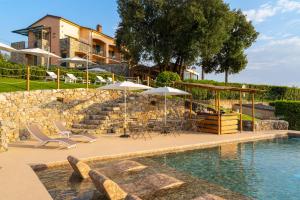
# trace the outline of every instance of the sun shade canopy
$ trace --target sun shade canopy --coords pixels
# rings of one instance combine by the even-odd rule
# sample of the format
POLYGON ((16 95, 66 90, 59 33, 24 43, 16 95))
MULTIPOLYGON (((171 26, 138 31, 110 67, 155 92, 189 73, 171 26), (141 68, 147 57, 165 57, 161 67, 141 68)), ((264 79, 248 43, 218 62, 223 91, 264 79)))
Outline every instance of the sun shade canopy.
POLYGON ((181 85, 192 88, 200 88, 215 91, 237 91, 248 93, 266 92, 263 90, 261 90, 249 88, 241 88, 237 87, 223 86, 218 86, 209 84, 193 83, 181 82, 177 82, 174 84, 181 85))
POLYGON ((52 53, 39 48, 34 48, 30 49, 26 49, 18 50, 15 52, 20 53, 32 55, 38 56, 47 57, 59 58, 61 57, 57 55, 52 53))
POLYGON ((160 96, 167 95, 190 95, 190 93, 177 89, 169 87, 162 87, 158 88, 155 88, 148 90, 144 92, 142 92, 142 94, 151 95, 162 95, 160 96))
POLYGON ((17 51, 17 50, 8 45, 1 43, 0 44, 0 50, 6 51, 9 52, 17 51))
POLYGON ((67 63, 82 64, 86 64, 88 62, 90 64, 95 64, 95 63, 89 60, 75 56, 75 57, 68 58, 64 58, 60 59, 60 62, 63 63, 67 63))
POLYGON ((99 88, 99 89, 106 90, 144 90, 151 89, 151 87, 145 85, 133 83, 134 82, 125 81, 124 82, 120 82, 104 86, 99 88))

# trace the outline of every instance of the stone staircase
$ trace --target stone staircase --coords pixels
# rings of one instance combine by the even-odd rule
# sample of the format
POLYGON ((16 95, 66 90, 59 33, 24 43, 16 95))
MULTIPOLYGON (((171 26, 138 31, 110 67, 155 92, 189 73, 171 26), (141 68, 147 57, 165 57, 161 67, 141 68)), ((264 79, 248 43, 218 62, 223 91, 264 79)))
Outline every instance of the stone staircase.
POLYGON ((123 122, 124 120, 124 106, 123 99, 118 99, 118 100, 101 104, 95 104, 89 107, 86 112, 86 116, 82 121, 77 124, 73 124, 72 128, 75 133, 78 132, 84 132, 90 134, 118 134, 122 133, 124 124, 123 122))

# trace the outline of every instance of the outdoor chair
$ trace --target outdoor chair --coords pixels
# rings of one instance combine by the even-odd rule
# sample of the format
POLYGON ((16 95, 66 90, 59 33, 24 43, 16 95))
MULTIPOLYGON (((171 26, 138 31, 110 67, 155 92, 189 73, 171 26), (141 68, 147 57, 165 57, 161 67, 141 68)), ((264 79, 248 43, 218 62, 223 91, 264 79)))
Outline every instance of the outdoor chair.
POLYGON ((96 85, 97 83, 104 84, 108 82, 101 76, 96 76, 96 79, 94 83, 96 85))
POLYGON ((57 76, 54 72, 51 72, 47 71, 46 74, 47 72, 46 81, 48 80, 53 81, 57 80, 58 77, 57 76))
MULTIPOLYGON (((82 84, 86 84, 86 79, 84 78, 80 78, 80 80, 82 84)), ((91 80, 88 80, 88 84, 91 84, 91 80)))
POLYGON ((111 77, 107 77, 107 81, 106 79, 107 84, 109 84, 113 83, 113 79, 111 77))
POLYGON ((69 148, 76 147, 76 143, 73 141, 67 138, 51 138, 44 134, 40 128, 37 124, 27 124, 27 129, 32 136, 39 141, 40 141, 40 144, 35 146, 38 147, 46 145, 48 143, 53 142, 58 143, 65 146, 69 149, 69 148))
POLYGON ((84 134, 85 135, 81 134, 73 134, 71 130, 67 129, 64 123, 60 121, 54 121, 54 124, 57 129, 60 132, 58 132, 61 136, 66 137, 70 139, 77 138, 83 138, 90 143, 95 142, 97 138, 95 136, 84 134))
POLYGON ((65 83, 76 83, 79 79, 73 74, 67 73, 65 77, 65 83))
POLYGON ((131 119, 130 119, 128 123, 129 127, 129 131, 133 139, 145 138, 143 139, 147 140, 147 138, 153 139, 152 138, 147 128, 147 125, 146 127, 143 125, 138 123, 137 118, 133 118, 131 119))

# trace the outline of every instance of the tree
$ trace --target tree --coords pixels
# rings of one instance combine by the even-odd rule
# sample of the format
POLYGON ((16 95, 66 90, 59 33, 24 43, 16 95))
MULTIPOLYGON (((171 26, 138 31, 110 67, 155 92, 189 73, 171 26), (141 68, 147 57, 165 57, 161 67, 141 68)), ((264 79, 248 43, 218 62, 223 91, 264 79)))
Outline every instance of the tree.
POLYGON ((233 74, 238 73, 244 69, 248 63, 247 58, 244 51, 252 45, 258 37, 258 33, 250 22, 248 22, 244 14, 239 10, 235 10, 231 12, 233 13, 235 18, 233 27, 230 31, 230 36, 228 40, 224 43, 223 47, 217 55, 212 59, 215 67, 217 64, 216 71, 218 73, 225 73, 225 83, 228 83, 228 78, 229 74, 233 74))
MULTIPOLYGON (((231 13, 228 6, 221 0, 143 0, 118 0, 118 11, 120 15, 121 21, 116 33, 117 45, 121 50, 125 57, 132 64, 136 64, 142 60, 149 60, 159 65, 162 72, 168 70, 176 72, 183 75, 184 66, 194 64, 200 56, 203 62, 208 60, 222 48, 222 44, 227 40, 231 26, 231 13), (175 62, 175 65, 169 66, 170 62, 175 62)), ((212 69, 206 66, 207 71, 212 69)))
POLYGON ((211 64, 211 61, 215 55, 220 51, 223 46, 223 44, 230 36, 230 31, 233 25, 234 19, 232 14, 228 5, 221 0, 195 0, 200 7, 201 5, 201 10, 203 10, 203 14, 205 19, 205 23, 201 27, 202 34, 199 37, 199 56, 201 61, 199 63, 202 67, 202 79, 204 79, 204 74, 213 72, 214 69, 211 64))

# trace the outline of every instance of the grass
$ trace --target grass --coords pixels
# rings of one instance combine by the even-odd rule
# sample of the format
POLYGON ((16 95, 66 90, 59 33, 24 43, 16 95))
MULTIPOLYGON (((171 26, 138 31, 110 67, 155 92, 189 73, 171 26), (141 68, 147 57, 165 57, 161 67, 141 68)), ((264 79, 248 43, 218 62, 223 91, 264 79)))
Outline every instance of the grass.
MULTIPOLYGON (((22 79, 6 78, 4 78, 0 77, 0 92, 6 92, 25 91, 26 89, 26 80, 22 79)), ((30 82, 30 90, 40 90, 53 89, 57 89, 57 83, 53 81, 46 81, 48 82, 41 80, 33 80, 31 81, 30 82)), ((60 82, 60 89, 69 89, 82 88, 86 88, 86 84, 74 83, 68 83, 60 82)), ((88 86, 91 88, 96 88, 100 86, 98 85, 94 85, 92 84, 88 86)))

